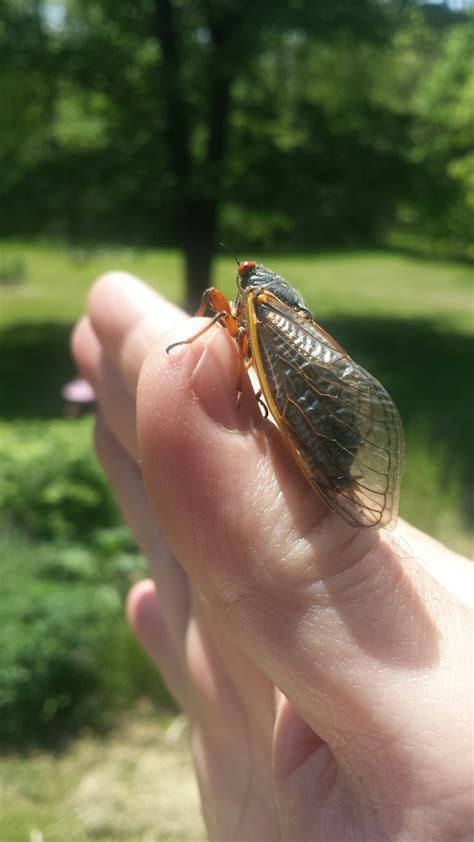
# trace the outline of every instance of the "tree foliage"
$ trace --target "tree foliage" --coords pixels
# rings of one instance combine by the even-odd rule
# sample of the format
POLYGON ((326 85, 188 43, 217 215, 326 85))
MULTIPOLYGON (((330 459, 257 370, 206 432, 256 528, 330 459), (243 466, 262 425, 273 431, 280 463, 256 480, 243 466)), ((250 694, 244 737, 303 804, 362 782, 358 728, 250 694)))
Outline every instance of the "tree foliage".
POLYGON ((443 40, 442 47, 429 76, 420 83, 415 102, 418 137, 415 149, 420 161, 434 176, 427 189, 427 200, 419 208, 419 223, 428 229, 431 236, 443 236, 460 245, 473 237, 474 191, 474 66, 473 55, 474 33, 474 17, 466 23, 453 27, 443 40))
POLYGON ((279 0, 236 3, 231 0, 141 0, 129 5, 107 0, 0 0, 0 209, 0 234, 50 233, 76 240, 108 239, 181 245, 186 253, 188 280, 200 289, 207 281, 212 250, 219 236, 240 247, 254 245, 322 246, 380 238, 395 222, 452 242, 461 254, 471 230, 473 213, 472 146, 473 73, 470 58, 473 18, 444 6, 419 5, 413 0, 346 0, 336 4, 329 0, 279 0))

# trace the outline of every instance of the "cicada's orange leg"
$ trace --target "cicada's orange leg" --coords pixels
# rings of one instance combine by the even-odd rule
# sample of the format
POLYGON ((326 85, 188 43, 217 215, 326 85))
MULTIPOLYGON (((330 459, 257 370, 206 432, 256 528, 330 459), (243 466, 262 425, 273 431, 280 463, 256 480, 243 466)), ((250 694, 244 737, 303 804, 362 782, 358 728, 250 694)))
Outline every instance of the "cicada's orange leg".
POLYGON ((174 348, 183 345, 191 343, 204 334, 215 324, 219 322, 228 330, 233 337, 237 337, 238 330, 236 320, 232 314, 230 304, 223 294, 215 288, 208 288, 203 294, 201 302, 195 316, 204 316, 209 309, 214 315, 210 322, 199 331, 187 339, 173 343, 166 348, 167 354, 174 348))
POLYGON ((229 314, 231 313, 230 304, 222 292, 215 288, 208 288, 203 292, 200 305, 195 314, 197 316, 205 316, 208 310, 210 310, 214 313, 224 311, 229 314))

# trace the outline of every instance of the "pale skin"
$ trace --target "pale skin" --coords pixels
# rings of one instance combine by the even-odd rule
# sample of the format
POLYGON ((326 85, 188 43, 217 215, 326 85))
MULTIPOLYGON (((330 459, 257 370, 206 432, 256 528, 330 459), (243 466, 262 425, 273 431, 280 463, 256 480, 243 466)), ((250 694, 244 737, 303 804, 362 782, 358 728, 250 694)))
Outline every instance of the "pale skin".
POLYGON ((192 749, 209 838, 218 842, 263 842, 408 840, 432 842, 473 839, 472 755, 471 616, 466 600, 472 584, 469 562, 403 522, 393 534, 357 532, 325 507, 298 470, 271 421, 263 418, 246 374, 240 410, 236 406, 237 346, 219 325, 195 341, 166 354, 166 347, 197 332, 205 321, 191 319, 138 280, 118 272, 100 277, 91 290, 87 314, 75 328, 72 344, 76 365, 97 391, 99 407, 95 438, 98 458, 113 487, 125 517, 150 565, 150 578, 137 584, 128 595, 127 613, 135 635, 159 667, 169 687, 189 719, 192 749))

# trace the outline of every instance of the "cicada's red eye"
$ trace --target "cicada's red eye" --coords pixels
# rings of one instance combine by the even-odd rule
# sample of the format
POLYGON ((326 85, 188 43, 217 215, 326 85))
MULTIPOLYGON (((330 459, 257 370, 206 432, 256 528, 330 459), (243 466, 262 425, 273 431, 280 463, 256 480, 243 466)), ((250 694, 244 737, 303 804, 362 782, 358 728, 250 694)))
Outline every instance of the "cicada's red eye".
POLYGON ((242 275, 251 270, 255 268, 255 264, 256 265, 254 261, 244 261, 239 264, 238 269, 238 273, 242 275))

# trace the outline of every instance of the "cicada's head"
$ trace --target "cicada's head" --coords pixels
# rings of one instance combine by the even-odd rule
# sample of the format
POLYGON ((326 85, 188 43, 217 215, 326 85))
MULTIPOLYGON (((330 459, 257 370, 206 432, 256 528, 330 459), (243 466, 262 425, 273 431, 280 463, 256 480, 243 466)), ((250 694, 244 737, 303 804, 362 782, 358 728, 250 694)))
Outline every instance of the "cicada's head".
POLYGON ((247 260, 238 263, 237 283, 240 289, 245 290, 250 290, 251 288, 270 289, 273 291, 273 288, 280 284, 287 285, 283 278, 276 273, 261 264, 251 260, 247 260))
POLYGON ((240 292, 256 289, 266 290, 270 292, 277 298, 296 310, 310 316, 312 316, 304 301, 297 291, 292 288, 281 276, 264 266, 251 260, 238 263, 237 283, 240 292))
POLYGON ((253 278, 255 274, 255 271, 258 265, 253 261, 247 260, 238 263, 237 280, 237 284, 240 289, 245 289, 253 285, 253 278))
POLYGON ((271 289, 274 285, 282 282, 285 283, 281 277, 263 265, 251 260, 248 260, 238 263, 237 284, 240 290, 249 290, 253 288, 264 289, 271 289))

